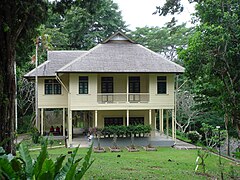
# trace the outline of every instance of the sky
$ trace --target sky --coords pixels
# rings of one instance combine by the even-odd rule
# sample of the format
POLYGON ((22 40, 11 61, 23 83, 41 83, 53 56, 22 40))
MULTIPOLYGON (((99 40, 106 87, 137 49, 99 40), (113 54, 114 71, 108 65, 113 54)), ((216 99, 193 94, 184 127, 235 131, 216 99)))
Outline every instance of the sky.
MULTIPOLYGON (((117 3, 119 7, 119 9, 122 13, 123 19, 129 27, 129 29, 133 30, 137 27, 154 26, 163 27, 165 23, 169 22, 170 21, 172 17, 171 16, 165 17, 160 16, 156 14, 157 15, 152 15, 155 10, 156 10, 156 6, 163 5, 165 1, 163 0, 113 0, 113 2, 117 3)), ((177 16, 179 23, 187 22, 187 23, 190 27, 190 21, 191 19, 190 14, 194 12, 194 7, 193 5, 189 5, 188 0, 181 0, 183 1, 185 10, 184 11, 181 15, 177 16)))

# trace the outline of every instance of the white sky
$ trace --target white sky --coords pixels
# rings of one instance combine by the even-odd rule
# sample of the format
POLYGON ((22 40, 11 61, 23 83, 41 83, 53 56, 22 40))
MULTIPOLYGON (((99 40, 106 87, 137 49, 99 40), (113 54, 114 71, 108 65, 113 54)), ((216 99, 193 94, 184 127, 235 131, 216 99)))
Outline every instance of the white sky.
MULTIPOLYGON (((152 13, 156 10, 156 6, 158 6, 164 4, 165 0, 113 0, 113 2, 117 3, 122 13, 123 19, 129 27, 131 30, 135 30, 136 27, 154 26, 163 27, 165 23, 170 21, 172 17, 171 16, 165 17, 160 16, 156 14, 157 15, 152 15, 152 13)), ((189 5, 188 0, 182 0, 185 5, 184 8, 184 12, 177 16, 179 23, 186 22, 188 22, 188 25, 190 25, 190 14, 194 12, 194 7, 193 5, 189 5)))

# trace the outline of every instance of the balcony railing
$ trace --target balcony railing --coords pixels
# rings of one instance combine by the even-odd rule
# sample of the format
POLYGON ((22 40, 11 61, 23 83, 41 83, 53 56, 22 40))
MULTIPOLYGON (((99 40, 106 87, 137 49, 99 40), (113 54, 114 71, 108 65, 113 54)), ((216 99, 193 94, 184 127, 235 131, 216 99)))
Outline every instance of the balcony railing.
POLYGON ((149 102, 149 93, 116 93, 100 93, 97 95, 97 99, 98 103, 128 103, 126 102, 133 103, 145 103, 149 102))

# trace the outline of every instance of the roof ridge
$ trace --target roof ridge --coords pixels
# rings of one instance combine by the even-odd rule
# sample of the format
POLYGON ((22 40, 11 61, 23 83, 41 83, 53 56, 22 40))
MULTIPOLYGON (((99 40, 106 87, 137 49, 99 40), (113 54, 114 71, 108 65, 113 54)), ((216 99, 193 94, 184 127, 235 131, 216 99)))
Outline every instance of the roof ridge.
POLYGON ((56 69, 56 73, 63 70, 71 65, 82 58, 83 57, 87 56, 89 54, 94 50, 100 46, 102 44, 99 44, 97 45, 88 51, 84 54, 77 58, 73 60, 61 68, 57 70, 56 69))
POLYGON ((48 50, 48 52, 88 52, 88 50, 48 50))
POLYGON ((119 34, 123 36, 125 38, 132 43, 136 44, 136 42, 135 42, 122 32, 120 31, 118 31, 116 32, 109 37, 105 40, 100 43, 104 44, 108 42, 108 41, 119 34))

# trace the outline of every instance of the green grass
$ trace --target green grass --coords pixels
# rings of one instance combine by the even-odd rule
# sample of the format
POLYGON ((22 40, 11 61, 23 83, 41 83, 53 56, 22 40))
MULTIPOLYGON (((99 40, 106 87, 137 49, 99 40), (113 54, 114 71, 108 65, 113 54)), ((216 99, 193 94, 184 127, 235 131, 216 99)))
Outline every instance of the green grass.
MULTIPOLYGON (((183 180, 192 179, 204 179, 219 178, 220 170, 218 163, 218 157, 214 155, 210 155, 206 160, 206 175, 201 174, 201 170, 200 168, 197 175, 194 171, 195 167, 195 163, 197 155, 197 150, 178 150, 171 148, 158 148, 158 151, 154 152, 147 152, 142 149, 138 152, 127 152, 124 148, 124 151, 119 153, 112 153, 108 151, 105 153, 93 153, 91 157, 95 159, 95 161, 88 171, 84 177, 86 179, 152 179, 185 179, 183 180), (116 156, 120 155, 120 157, 116 156)), ((224 179, 230 179, 232 172, 236 172, 234 174, 240 178, 240 166, 228 160, 222 159, 224 166, 224 179)), ((59 149, 49 150, 49 154, 54 158, 61 154, 65 154, 74 149, 68 149, 63 148, 59 149)), ((83 156, 86 154, 87 150, 86 148, 81 148, 78 155, 83 156)), ((31 152, 34 157, 40 152, 31 152)))
MULTIPOLYGON (((40 141, 39 139, 39 143, 35 144, 36 143, 33 143, 31 138, 27 138, 29 139, 24 139, 22 142, 27 145, 28 148, 31 149, 40 148, 41 146, 41 142, 40 144, 41 139, 40 141)), ((53 140, 53 142, 52 147, 57 146, 63 145, 65 144, 65 140, 61 139, 57 140, 53 140)), ((48 143, 48 147, 51 147, 50 143, 48 143)))

